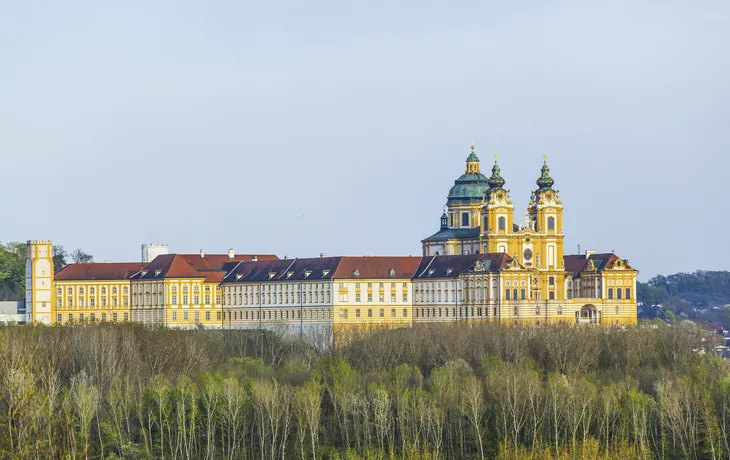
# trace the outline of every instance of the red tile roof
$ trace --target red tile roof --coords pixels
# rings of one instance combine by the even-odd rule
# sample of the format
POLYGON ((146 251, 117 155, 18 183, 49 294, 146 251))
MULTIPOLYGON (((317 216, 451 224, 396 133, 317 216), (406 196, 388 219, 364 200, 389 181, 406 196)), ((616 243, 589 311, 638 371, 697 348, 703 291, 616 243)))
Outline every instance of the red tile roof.
POLYGON ((420 261, 420 257, 367 256, 359 257, 353 257, 343 256, 334 274, 333 279, 370 278, 378 279, 401 278, 411 278, 415 273, 420 261), (354 275, 355 270, 359 271, 359 276, 354 275), (390 274, 393 269, 394 275, 390 274))
MULTIPOLYGON (((571 273, 579 273, 588 270, 589 264, 589 260, 593 262, 595 269, 599 271, 602 270, 614 268, 617 261, 622 260, 614 253, 601 253, 599 254, 592 254, 587 258, 585 254, 569 255, 565 255, 564 258, 565 271, 571 273)), ((627 269, 634 270, 625 260, 624 262, 627 269)))
POLYGON ((178 254, 178 256, 183 257, 195 270, 202 271, 216 271, 223 270, 224 265, 231 262, 252 261, 253 257, 257 257, 258 261, 271 260, 279 260, 278 256, 271 254, 263 254, 259 255, 255 254, 237 254, 232 258, 225 254, 205 254, 203 258, 198 254, 178 254))
POLYGON ((74 264, 68 265, 55 274, 55 280, 59 281, 70 280, 125 280, 141 270, 147 264, 141 263, 87 263, 85 264, 74 264))

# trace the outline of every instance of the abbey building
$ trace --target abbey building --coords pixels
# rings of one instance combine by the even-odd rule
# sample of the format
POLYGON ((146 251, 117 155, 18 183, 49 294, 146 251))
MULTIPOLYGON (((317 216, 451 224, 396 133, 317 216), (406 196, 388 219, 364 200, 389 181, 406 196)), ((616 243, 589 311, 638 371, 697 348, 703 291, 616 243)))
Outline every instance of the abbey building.
POLYGON ((542 165, 527 209, 520 221, 514 222, 514 207, 496 158, 489 177, 483 174, 473 146, 464 172, 450 189, 438 232, 422 241, 422 256, 389 257, 371 256, 280 259, 272 254, 205 254, 167 254, 167 245, 144 245, 140 262, 73 264, 55 272, 50 241, 28 241, 28 258, 26 268, 26 303, 27 321, 54 324, 133 321, 151 325, 185 328, 275 329, 330 338, 385 327, 406 327, 420 324, 450 322, 544 325, 554 324, 615 326, 636 324, 636 270, 624 259, 613 253, 564 254, 563 206, 546 161, 542 165))

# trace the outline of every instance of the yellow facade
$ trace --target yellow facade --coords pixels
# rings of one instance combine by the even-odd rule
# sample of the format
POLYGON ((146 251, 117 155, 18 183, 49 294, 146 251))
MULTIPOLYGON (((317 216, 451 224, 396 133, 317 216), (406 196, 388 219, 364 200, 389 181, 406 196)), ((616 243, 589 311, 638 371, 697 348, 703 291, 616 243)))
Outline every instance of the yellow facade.
POLYGON ((32 240, 27 243, 26 278, 26 314, 29 321, 47 324, 52 324, 54 320, 55 308, 53 301, 53 285, 54 265, 52 255, 52 242, 48 240, 32 240))
POLYGON ((79 322, 117 322, 130 321, 130 280, 57 280, 54 287, 55 293, 56 314, 53 323, 60 324, 79 322))
POLYGON ((149 324, 156 324, 170 327, 185 328, 192 328, 198 326, 209 328, 220 328, 222 323, 222 310, 220 286, 217 282, 206 282, 204 277, 197 278, 167 278, 153 281, 143 280, 132 280, 132 320, 149 324))

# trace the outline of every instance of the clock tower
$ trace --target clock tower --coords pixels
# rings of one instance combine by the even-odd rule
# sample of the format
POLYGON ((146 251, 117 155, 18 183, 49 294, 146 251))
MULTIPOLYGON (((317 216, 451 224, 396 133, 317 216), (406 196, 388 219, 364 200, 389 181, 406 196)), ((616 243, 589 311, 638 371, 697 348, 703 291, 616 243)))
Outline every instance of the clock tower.
POLYGON ((52 242, 48 240, 32 240, 27 242, 26 279, 26 321, 47 324, 51 324, 55 321, 53 315, 55 311, 53 291, 54 269, 52 254, 52 242))

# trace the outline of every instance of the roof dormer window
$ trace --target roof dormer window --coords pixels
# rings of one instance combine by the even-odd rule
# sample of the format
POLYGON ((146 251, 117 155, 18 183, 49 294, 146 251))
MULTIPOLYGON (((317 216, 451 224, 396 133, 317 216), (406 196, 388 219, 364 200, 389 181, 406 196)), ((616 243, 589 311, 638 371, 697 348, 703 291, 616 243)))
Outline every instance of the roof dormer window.
POLYGON ((267 275, 269 275, 269 279, 272 279, 276 274, 277 273, 272 271, 267 275))
POLYGON ((141 274, 142 276, 146 276, 147 272, 148 271, 142 271, 141 274))
POLYGON ((291 278, 289 277, 293 276, 293 271, 289 271, 286 276, 288 277, 286 278, 291 278))
POLYGON ((360 273, 358 269, 355 269, 353 272, 353 276, 358 277, 360 276, 360 273))
POLYGON ((243 276, 243 274, 239 274, 241 273, 237 274, 236 275, 236 280, 238 280, 242 278, 243 276))
POLYGON ((326 277, 330 272, 330 270, 323 270, 323 277, 326 277))
POLYGON ((447 274, 451 274, 453 271, 453 269, 451 268, 447 268, 447 274))
POLYGON ((310 276, 311 272, 311 270, 306 270, 304 273, 304 277, 306 278, 310 276))
POLYGON ((159 276, 160 275, 162 271, 160 270, 155 270, 155 276, 159 276))
POLYGON ((435 269, 429 269, 428 274, 428 276, 434 275, 432 274, 435 273, 435 269))
POLYGON ((391 268, 389 273, 392 278, 393 275, 394 277, 396 273, 394 269, 392 268, 391 268))

